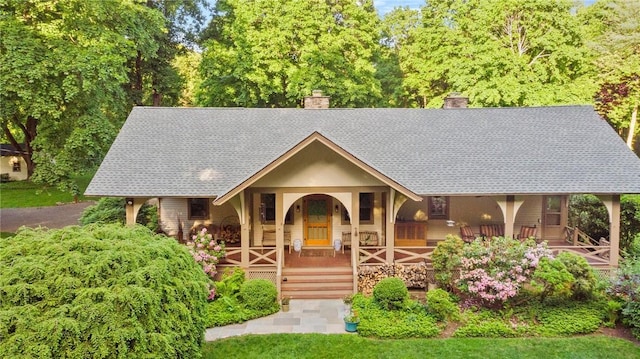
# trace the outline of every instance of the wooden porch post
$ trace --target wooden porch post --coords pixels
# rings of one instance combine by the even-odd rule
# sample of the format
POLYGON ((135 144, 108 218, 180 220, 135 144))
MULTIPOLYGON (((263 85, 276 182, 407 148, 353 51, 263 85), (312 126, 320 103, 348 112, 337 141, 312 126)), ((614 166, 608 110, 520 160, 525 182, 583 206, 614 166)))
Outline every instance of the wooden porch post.
MULTIPOLYGON (((358 231, 359 223, 359 207, 360 209, 359 192, 355 189, 352 193, 352 207, 350 215, 351 223, 351 248, 353 261, 355 268, 353 268, 355 272, 359 263, 359 235, 358 231)), ((357 278, 358 277, 354 278, 353 289, 354 293, 357 293, 357 278)))
POLYGON ((281 250, 279 249, 284 248, 284 214, 283 216, 284 199, 283 192, 279 189, 276 193, 276 212, 275 216, 276 232, 276 249, 281 250))
POLYGON ((515 196, 511 195, 506 195, 506 207, 504 216, 505 218, 505 237, 514 238, 514 221, 515 207, 514 209, 515 196))
POLYGON ((389 187, 389 195, 386 202, 385 218, 386 224, 386 231, 385 235, 386 243, 386 262, 391 265, 394 261, 395 231, 395 213, 394 208, 395 198, 395 191, 389 187))
POLYGON ((251 213, 252 207, 251 209, 249 204, 253 202, 250 199, 251 194, 246 191, 242 191, 241 195, 245 199, 240 203, 242 203, 241 210, 244 214, 244 221, 241 221, 241 267, 245 269, 245 270, 249 268, 250 256, 250 229, 251 225, 250 223, 251 213))
POLYGON ((619 261, 619 253, 620 231, 620 195, 616 194, 611 196, 612 203, 610 217, 610 266, 615 268, 618 267, 619 261))

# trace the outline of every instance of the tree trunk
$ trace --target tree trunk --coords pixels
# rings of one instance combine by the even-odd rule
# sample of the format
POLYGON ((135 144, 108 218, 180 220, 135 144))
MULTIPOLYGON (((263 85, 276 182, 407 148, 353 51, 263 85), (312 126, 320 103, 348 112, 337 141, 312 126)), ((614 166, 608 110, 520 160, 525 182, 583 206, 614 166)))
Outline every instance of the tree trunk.
POLYGON ((32 144, 37 135, 37 126, 38 120, 33 117, 29 116, 25 125, 14 117, 14 123, 20 128, 24 135, 24 144, 18 143, 6 124, 3 124, 3 131, 11 144, 15 149, 21 153, 21 157, 24 159, 27 166, 27 178, 30 178, 33 174, 35 169, 35 165, 33 161, 33 151, 32 144))
POLYGON ((627 146, 632 150, 634 149, 633 144, 634 142, 637 123, 638 103, 636 102, 633 108, 632 115, 629 127, 629 131, 626 142, 627 146))

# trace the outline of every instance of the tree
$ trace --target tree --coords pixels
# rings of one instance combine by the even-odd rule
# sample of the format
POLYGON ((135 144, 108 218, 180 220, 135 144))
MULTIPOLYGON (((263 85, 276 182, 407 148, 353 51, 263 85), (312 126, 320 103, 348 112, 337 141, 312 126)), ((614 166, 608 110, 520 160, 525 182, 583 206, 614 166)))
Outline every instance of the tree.
POLYGON ((473 106, 526 106, 568 103, 587 103, 594 88, 590 77, 593 71, 589 61, 591 54, 582 39, 577 18, 572 13, 572 2, 566 1, 471 0, 434 0, 427 3, 421 10, 423 27, 412 31, 400 55, 401 65, 405 73, 407 90, 421 97, 421 106, 432 107, 441 107, 443 97, 451 91, 457 91, 468 95, 473 106))
MULTIPOLYGON (((640 132, 638 124, 638 107, 640 103, 640 19, 637 15, 640 11, 640 0, 602 0, 583 10, 581 16, 590 29, 591 46, 599 53, 596 63, 599 71, 598 81, 599 87, 596 93, 596 107, 599 112, 625 140, 629 148, 633 149, 635 140, 640 132)), ((640 147, 635 151, 640 155, 640 147)))
POLYGON ((130 60, 130 81, 129 94, 135 105, 174 106, 180 103, 185 80, 181 75, 174 62, 177 56, 184 54, 195 44, 197 34, 200 30, 200 26, 204 21, 203 10, 208 8, 207 0, 147 0, 145 6, 163 15, 165 31, 154 33, 154 41, 157 45, 156 51, 152 54, 148 54, 138 51, 136 57, 130 60))
POLYGON ((332 103, 339 107, 368 106, 375 104, 380 95, 380 84, 375 78, 375 68, 372 61, 378 45, 377 17, 371 0, 357 2, 345 0, 304 2, 289 0, 219 0, 213 18, 204 36, 207 40, 203 42, 204 51, 201 68, 202 83, 197 97, 199 105, 210 106, 279 107, 298 107, 303 97, 315 89, 320 89, 332 97, 332 103))
POLYGON ((29 176, 36 174, 34 179, 50 183, 59 183, 75 170, 99 163, 112 141, 130 106, 123 89, 128 80, 126 63, 140 53, 152 55, 158 48, 153 40, 154 34, 162 32, 162 15, 136 2, 71 0, 63 1, 7 0, 1 6, 3 16, 0 22, 0 62, 2 66, 0 73, 0 119, 4 136, 18 149, 24 152, 29 176), (36 162, 39 167, 36 173, 36 162))

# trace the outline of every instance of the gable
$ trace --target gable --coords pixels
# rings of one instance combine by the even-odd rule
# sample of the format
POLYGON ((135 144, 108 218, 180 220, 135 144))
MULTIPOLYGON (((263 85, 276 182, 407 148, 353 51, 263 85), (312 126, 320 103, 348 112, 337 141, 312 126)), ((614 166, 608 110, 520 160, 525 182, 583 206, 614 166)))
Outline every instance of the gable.
POLYGON ((366 171, 356 166, 345 158, 319 141, 314 141, 305 147, 253 184, 256 187, 328 187, 351 186, 379 186, 385 184, 366 171))

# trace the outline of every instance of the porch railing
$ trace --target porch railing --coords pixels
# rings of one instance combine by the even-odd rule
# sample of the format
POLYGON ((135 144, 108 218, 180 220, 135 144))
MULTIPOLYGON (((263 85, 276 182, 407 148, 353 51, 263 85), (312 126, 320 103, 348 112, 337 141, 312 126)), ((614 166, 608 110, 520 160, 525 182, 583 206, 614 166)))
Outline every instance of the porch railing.
POLYGON ((587 260, 587 262, 593 266, 609 266, 609 261, 610 245, 588 245, 584 244, 582 245, 548 246, 555 256, 563 252, 569 252, 574 253, 583 257, 587 260))
POLYGON ((434 246, 429 246, 425 247, 394 247, 394 258, 395 263, 408 264, 413 264, 425 262, 426 263, 431 263, 431 257, 436 247, 434 246))
POLYGON ((586 233, 582 231, 577 227, 569 227, 565 227, 566 238, 567 242, 571 243, 575 246, 599 246, 600 242, 591 237, 586 233))
MULTIPOLYGON (((249 267, 270 266, 277 266, 277 249, 271 247, 267 248, 263 247, 249 247, 249 267)), ((222 265, 233 265, 240 266, 242 265, 241 258, 241 248, 234 248, 232 249, 227 249, 226 256, 220 263, 222 265)))

